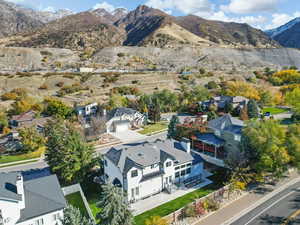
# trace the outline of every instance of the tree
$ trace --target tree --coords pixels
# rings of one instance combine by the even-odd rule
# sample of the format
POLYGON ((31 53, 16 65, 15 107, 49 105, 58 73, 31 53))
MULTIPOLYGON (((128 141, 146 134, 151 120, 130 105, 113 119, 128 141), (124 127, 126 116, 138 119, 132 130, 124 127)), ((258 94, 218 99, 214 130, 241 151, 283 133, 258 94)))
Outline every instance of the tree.
POLYGON ((174 138, 177 136, 176 126, 177 128, 177 126, 180 122, 178 116, 174 115, 173 115, 170 122, 168 126, 168 132, 167 136, 169 139, 174 138))
POLYGON ((248 117, 251 119, 260 117, 259 116, 259 111, 258 106, 255 100, 251 99, 250 99, 247 105, 247 111, 248 117))
POLYGON ((49 121, 45 129, 45 133, 47 136, 45 157, 48 164, 52 172, 56 173, 61 181, 65 184, 71 184, 77 182, 81 182, 95 165, 98 163, 98 159, 93 157, 94 152, 94 148, 83 141, 81 136, 74 128, 60 120, 54 121, 49 121))
POLYGON ((225 104, 224 111, 227 113, 231 113, 234 109, 233 104, 232 103, 227 101, 225 104))
POLYGON ((123 96, 119 94, 112 94, 110 97, 108 105, 109 110, 110 109, 112 109, 120 107, 127 107, 128 103, 128 100, 123 96))
POLYGON ((229 81, 225 83, 223 87, 223 91, 224 95, 235 96, 243 96, 250 99, 260 100, 260 96, 258 91, 257 88, 250 84, 245 82, 237 81, 229 81))
POLYGON ((159 122, 161 118, 161 108, 159 100, 156 97, 154 100, 153 98, 153 102, 150 106, 149 113, 149 119, 155 123, 159 122))
POLYGON ((38 150, 43 147, 44 147, 45 141, 44 137, 40 134, 38 133, 36 129, 31 127, 32 128, 25 128, 19 129, 19 137, 20 135, 22 145, 25 152, 34 152, 38 150))
POLYGON ((70 205, 65 209, 64 210, 64 216, 61 220, 62 225, 94 225, 93 221, 88 219, 81 214, 79 209, 76 208, 71 205, 70 205))
POLYGON ((240 111, 240 119, 245 121, 249 120, 247 106, 244 106, 240 111))
POLYGON ((5 112, 1 112, 0 110, 0 134, 3 133, 4 128, 8 127, 8 120, 7 116, 5 112))
POLYGON ((167 225, 169 224, 166 219, 164 219, 159 216, 153 216, 151 217, 145 221, 145 225, 167 225))
POLYGON ((57 99, 53 98, 46 98, 44 102, 45 106, 45 108, 44 113, 47 115, 56 117, 64 119, 68 118, 72 115, 73 111, 73 109, 65 104, 61 101, 57 99))
POLYGON ((293 107, 296 114, 300 114, 300 88, 295 88, 293 91, 289 92, 288 91, 285 97, 285 99, 286 103, 293 107))
POLYGON ((109 184, 103 186, 103 191, 101 195, 100 201, 97 205, 101 208, 101 212, 97 214, 97 218, 101 220, 101 225, 132 225, 133 223, 133 216, 131 211, 127 202, 127 196, 121 188, 109 184))
POLYGON ((286 144, 289 154, 291 158, 291 164, 297 168, 300 169, 300 126, 294 125, 290 126, 289 127, 287 133, 286 144))
POLYGON ((278 122, 271 120, 266 121, 255 121, 251 123, 243 130, 242 147, 249 159, 250 164, 251 168, 255 170, 259 174, 270 174, 275 177, 280 177, 287 168, 287 165, 290 159, 285 141, 286 139, 286 132, 282 128, 278 122))

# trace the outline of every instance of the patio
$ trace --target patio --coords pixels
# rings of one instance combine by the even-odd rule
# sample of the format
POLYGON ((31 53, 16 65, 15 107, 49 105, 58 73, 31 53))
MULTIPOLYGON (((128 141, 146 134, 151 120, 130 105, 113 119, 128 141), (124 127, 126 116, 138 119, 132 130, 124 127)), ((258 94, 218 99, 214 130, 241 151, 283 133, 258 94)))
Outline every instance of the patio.
POLYGON ((161 205, 177 198, 185 195, 196 190, 204 187, 212 183, 213 182, 206 178, 212 175, 212 174, 206 171, 203 175, 203 181, 195 186, 188 188, 187 188, 183 185, 176 190, 175 190, 170 194, 166 192, 160 192, 160 193, 140 201, 131 204, 131 208, 133 211, 133 215, 138 215, 142 213, 157 207, 161 205))

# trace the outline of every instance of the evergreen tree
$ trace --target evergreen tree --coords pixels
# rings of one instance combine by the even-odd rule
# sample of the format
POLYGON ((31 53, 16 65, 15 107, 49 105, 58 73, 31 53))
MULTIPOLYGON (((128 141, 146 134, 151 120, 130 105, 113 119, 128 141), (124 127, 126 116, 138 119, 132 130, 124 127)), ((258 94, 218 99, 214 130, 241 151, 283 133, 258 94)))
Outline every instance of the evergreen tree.
POLYGON ((131 211, 127 202, 127 195, 123 191, 121 188, 109 184, 103 186, 103 192, 102 192, 100 201, 98 204, 99 208, 101 208, 101 212, 97 214, 97 218, 101 220, 101 225, 132 225, 133 223, 133 216, 131 211))
POLYGON ((57 174, 59 178, 63 183, 68 184, 77 182, 81 182, 86 176, 92 167, 96 165, 99 159, 93 158, 94 148, 83 141, 81 135, 73 128, 64 124, 63 121, 50 121, 46 127, 45 132, 47 136, 45 157, 48 164, 52 172, 57 174))
POLYGON ((248 116, 250 119, 254 118, 258 118, 259 116, 259 112, 257 102, 255 100, 251 99, 251 101, 250 99, 247 105, 247 112, 248 116))
POLYGON ((224 110, 226 113, 231 113, 234 109, 233 104, 227 101, 225 105, 224 110))
POLYGON ((83 216, 80 212, 80 210, 70 205, 64 210, 64 218, 61 219, 61 221, 62 225, 94 225, 94 223, 90 220, 83 216))
POLYGON ((167 135, 168 139, 174 138, 178 135, 177 134, 176 128, 177 126, 180 122, 178 116, 174 115, 175 116, 172 116, 171 120, 168 126, 168 133, 167 135))

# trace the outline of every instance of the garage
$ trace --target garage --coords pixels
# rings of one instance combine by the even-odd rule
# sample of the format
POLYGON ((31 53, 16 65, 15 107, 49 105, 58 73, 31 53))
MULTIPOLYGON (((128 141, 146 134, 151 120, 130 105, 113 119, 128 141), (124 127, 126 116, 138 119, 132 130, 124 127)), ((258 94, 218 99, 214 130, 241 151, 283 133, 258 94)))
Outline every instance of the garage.
POLYGON ((113 131, 117 133, 128 131, 130 127, 130 121, 128 120, 121 120, 119 121, 114 121, 113 124, 113 131))

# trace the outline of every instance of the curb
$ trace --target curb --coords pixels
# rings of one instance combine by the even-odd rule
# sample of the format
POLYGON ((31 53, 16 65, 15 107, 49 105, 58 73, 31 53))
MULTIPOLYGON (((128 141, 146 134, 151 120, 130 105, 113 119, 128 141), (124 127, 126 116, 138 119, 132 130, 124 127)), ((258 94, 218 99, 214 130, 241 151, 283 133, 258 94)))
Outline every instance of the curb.
POLYGON ((268 194, 264 197, 260 199, 249 207, 243 210, 238 214, 234 216, 230 219, 220 225, 229 225, 253 210, 262 204, 276 195, 281 192, 286 188, 295 184, 298 182, 300 182, 300 177, 299 177, 297 178, 296 178, 283 185, 277 189, 268 194))

